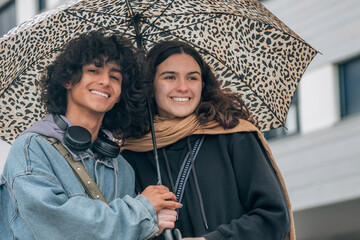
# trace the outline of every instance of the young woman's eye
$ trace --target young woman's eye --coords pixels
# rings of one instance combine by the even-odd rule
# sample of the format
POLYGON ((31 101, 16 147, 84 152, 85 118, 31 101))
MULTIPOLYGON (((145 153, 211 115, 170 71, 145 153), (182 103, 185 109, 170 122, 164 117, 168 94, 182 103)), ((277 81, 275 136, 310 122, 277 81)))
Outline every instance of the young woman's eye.
POLYGON ((166 79, 170 79, 171 80, 176 78, 172 75, 168 75, 168 76, 163 77, 166 79))
POLYGON ((88 69, 88 72, 95 73, 98 71, 94 69, 88 69))
POLYGON ((193 76, 189 76, 189 78, 187 79, 192 80, 200 80, 199 77, 193 76))

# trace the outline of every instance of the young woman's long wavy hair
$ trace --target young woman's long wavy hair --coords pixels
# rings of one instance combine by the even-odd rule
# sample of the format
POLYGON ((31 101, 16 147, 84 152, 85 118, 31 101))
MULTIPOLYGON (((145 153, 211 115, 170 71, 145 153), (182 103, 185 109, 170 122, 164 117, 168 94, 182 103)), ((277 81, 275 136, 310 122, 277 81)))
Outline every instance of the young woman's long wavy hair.
POLYGON ((135 79, 142 78, 140 65, 137 58, 138 54, 133 45, 129 40, 121 36, 119 33, 100 30, 93 31, 83 34, 67 43, 51 65, 47 66, 45 73, 40 81, 41 99, 47 113, 65 115, 67 107, 67 92, 65 85, 70 84, 75 85, 81 80, 82 74, 82 66, 93 63, 100 67, 104 65, 104 58, 108 62, 113 62, 121 67, 122 80, 120 100, 110 111, 106 112, 102 123, 103 127, 111 131, 118 137, 121 135, 126 136, 129 131, 132 131, 130 122, 135 121, 139 121, 136 114, 132 114, 135 108, 132 99, 133 92, 132 83, 135 79))
MULTIPOLYGON (((168 41, 164 41, 157 44, 148 52, 145 61, 146 70, 144 79, 137 81, 138 86, 134 87, 138 89, 141 87, 144 91, 143 95, 146 95, 150 100, 153 115, 157 113, 156 103, 153 96, 153 82, 158 66, 173 54, 179 54, 184 53, 193 57, 199 65, 201 70, 202 80, 204 85, 200 102, 195 110, 195 113, 200 123, 203 124, 213 120, 217 121, 223 128, 227 129, 235 127, 239 123, 239 119, 245 119, 257 126, 257 122, 251 115, 242 99, 240 93, 235 93, 228 89, 221 89, 220 84, 210 67, 203 59, 199 53, 190 45, 184 42, 173 40, 168 41)), ((143 120, 141 126, 138 127, 138 131, 135 137, 138 137, 149 131, 149 120, 143 120)), ((138 110, 145 114, 148 114, 145 101, 138 110)))

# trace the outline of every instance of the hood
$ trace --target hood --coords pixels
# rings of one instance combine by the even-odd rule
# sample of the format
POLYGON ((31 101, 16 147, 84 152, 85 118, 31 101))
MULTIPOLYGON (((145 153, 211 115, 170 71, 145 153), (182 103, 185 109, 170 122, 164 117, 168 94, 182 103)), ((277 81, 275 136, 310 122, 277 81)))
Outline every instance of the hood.
MULTIPOLYGON (((29 132, 33 133, 37 133, 44 136, 58 139, 60 142, 64 144, 63 138, 64 132, 62 129, 57 126, 53 119, 53 115, 51 114, 47 114, 42 120, 38 121, 30 127, 24 131, 21 135, 29 132)), ((73 125, 66 117, 61 115, 60 117, 67 123, 69 127, 73 125)))
MULTIPOLYGON (((27 133, 32 132, 30 133, 35 133, 48 137, 56 138, 58 140, 65 146, 64 139, 64 131, 59 127, 57 125, 54 121, 53 116, 52 114, 48 114, 41 120, 37 122, 23 132, 21 135, 27 133)), ((113 136, 111 132, 101 127, 100 131, 104 132, 111 140, 113 136)), ((65 116, 61 115, 60 116, 68 125, 68 127, 73 126, 73 125, 65 116)), ((93 153, 89 148, 85 151, 90 154, 93 157, 99 157, 98 155, 93 153)))

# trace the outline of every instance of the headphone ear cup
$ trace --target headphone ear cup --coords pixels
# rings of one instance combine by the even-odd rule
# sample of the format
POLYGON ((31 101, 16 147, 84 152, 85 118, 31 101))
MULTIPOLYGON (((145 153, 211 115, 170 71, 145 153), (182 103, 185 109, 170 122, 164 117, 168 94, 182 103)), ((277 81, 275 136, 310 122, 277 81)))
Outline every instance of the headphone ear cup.
POLYGON ((64 141, 66 146, 70 148, 70 150, 75 151, 84 151, 88 149, 90 147, 91 143, 91 136, 90 132, 86 129, 80 126, 71 126, 66 129, 64 135, 64 141))
POLYGON ((92 146, 93 150, 98 153, 104 156, 108 157, 113 158, 117 157, 120 151, 120 148, 118 144, 114 142, 109 139, 105 138, 100 138, 99 136, 94 142, 92 146))

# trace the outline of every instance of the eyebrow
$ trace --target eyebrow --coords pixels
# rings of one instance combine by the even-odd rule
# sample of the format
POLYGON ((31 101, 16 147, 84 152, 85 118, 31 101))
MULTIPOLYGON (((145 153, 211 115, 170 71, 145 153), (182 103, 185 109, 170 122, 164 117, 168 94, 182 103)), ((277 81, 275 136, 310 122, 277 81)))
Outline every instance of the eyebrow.
POLYGON ((119 68, 111 68, 110 71, 112 72, 116 72, 121 73, 121 69, 119 68))
MULTIPOLYGON (((159 74, 159 76, 161 76, 167 74, 178 74, 174 71, 165 71, 159 74)), ((201 75, 200 72, 196 71, 191 71, 193 72, 188 72, 187 75, 189 75, 196 74, 201 75)))

